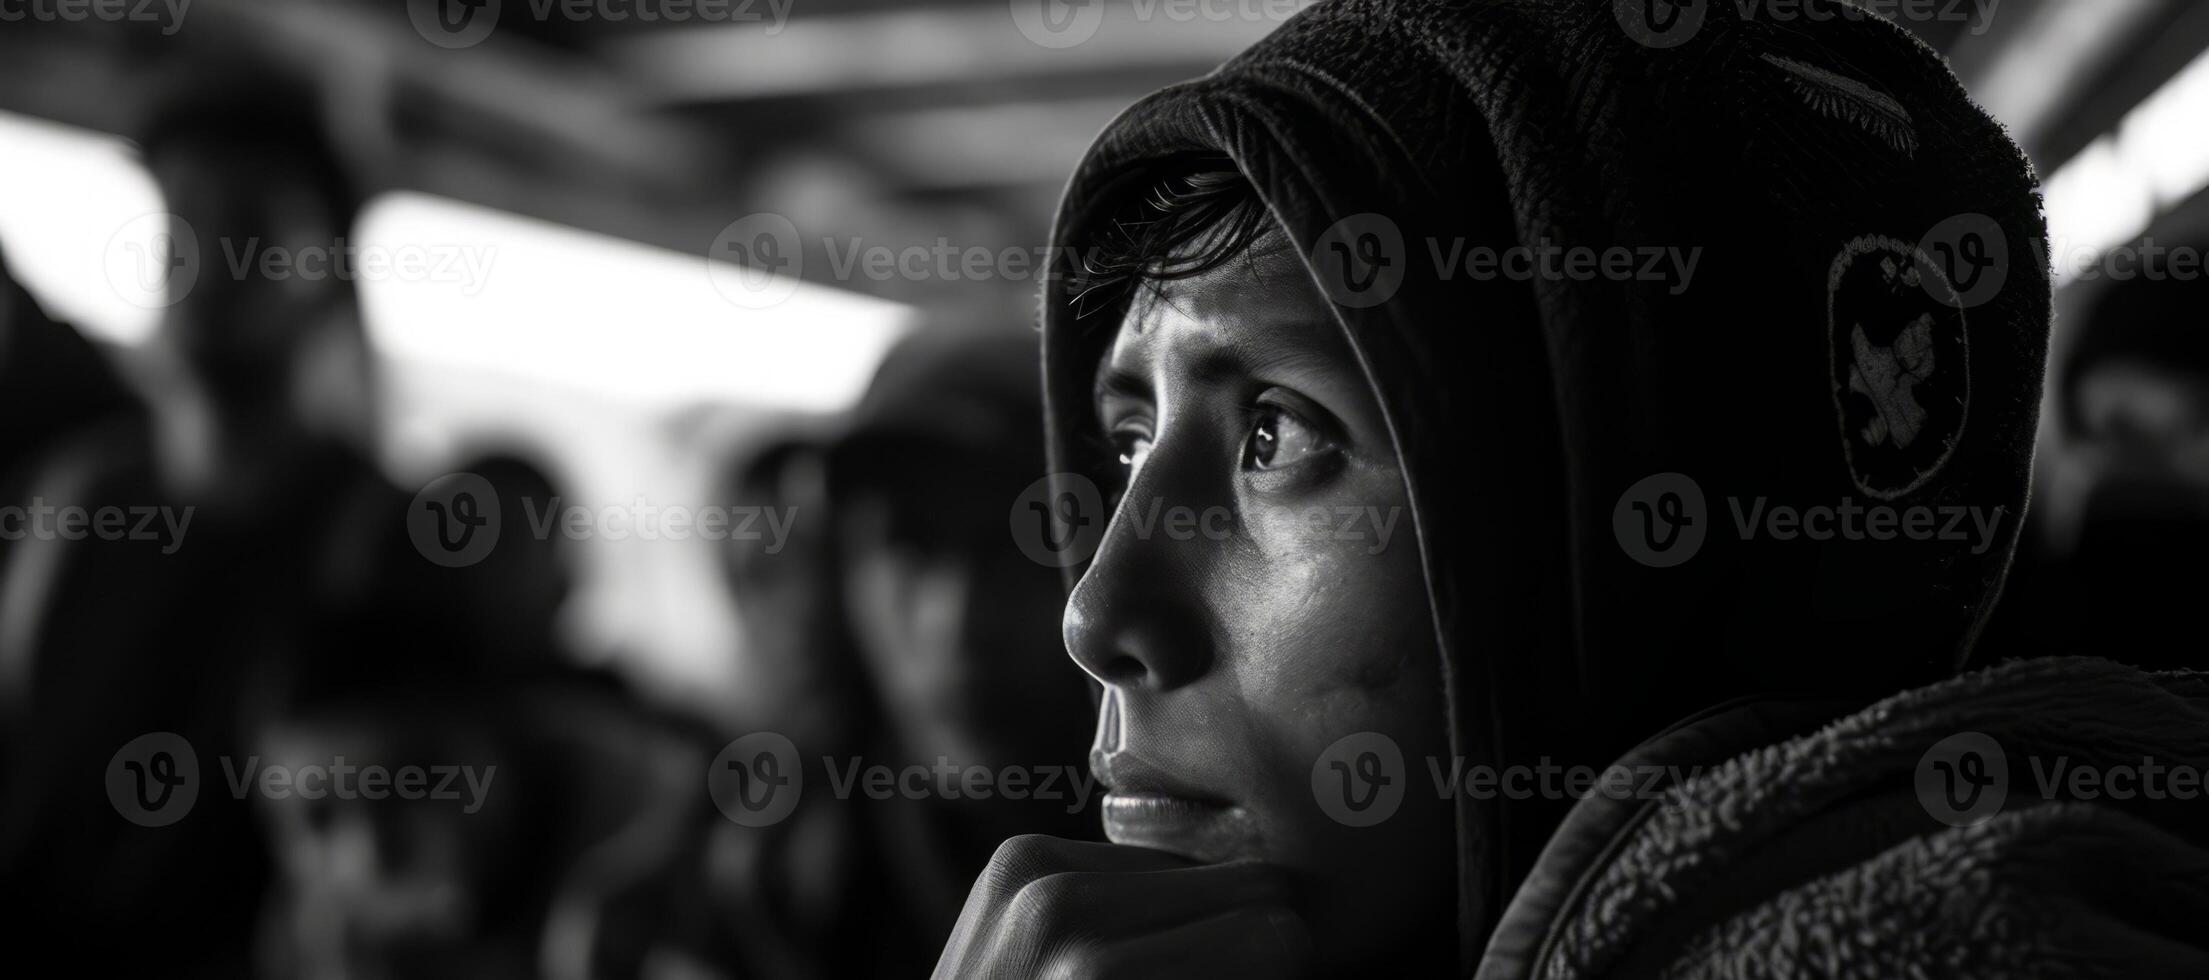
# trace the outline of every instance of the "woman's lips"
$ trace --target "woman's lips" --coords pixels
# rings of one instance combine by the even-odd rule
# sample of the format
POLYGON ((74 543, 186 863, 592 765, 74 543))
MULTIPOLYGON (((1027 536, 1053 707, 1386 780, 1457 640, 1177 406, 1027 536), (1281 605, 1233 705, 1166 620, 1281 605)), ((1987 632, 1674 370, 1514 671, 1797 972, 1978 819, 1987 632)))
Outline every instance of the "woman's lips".
POLYGON ((1093 761, 1096 773, 1109 790, 1101 803, 1106 836, 1112 843, 1158 849, 1205 863, 1254 856, 1257 838, 1255 821, 1247 810, 1226 801, 1208 797, 1173 783, 1157 767, 1125 752, 1104 754, 1093 761))
POLYGON ((1104 796, 1102 811, 1106 835, 1113 843, 1157 849, 1199 861, 1219 861, 1234 856, 1245 837, 1235 818, 1240 811, 1223 804, 1180 797, 1114 791, 1104 796))

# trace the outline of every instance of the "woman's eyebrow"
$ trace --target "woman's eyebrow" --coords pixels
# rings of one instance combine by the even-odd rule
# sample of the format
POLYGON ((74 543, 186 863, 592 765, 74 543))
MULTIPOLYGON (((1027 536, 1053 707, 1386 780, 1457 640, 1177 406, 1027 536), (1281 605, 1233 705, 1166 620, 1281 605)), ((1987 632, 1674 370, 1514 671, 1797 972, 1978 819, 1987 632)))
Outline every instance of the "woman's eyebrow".
POLYGON ((1110 398, 1121 398, 1149 402, 1152 398, 1151 384, 1138 374, 1107 364, 1099 373, 1093 388, 1092 401, 1100 404, 1110 398))

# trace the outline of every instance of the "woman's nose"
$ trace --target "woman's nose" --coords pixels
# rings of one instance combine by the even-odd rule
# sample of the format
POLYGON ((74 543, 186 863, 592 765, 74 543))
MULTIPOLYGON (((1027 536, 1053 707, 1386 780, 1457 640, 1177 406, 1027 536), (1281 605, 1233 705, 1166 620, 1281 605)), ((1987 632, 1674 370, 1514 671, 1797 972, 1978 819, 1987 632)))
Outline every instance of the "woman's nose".
POLYGON ((1200 513, 1204 506, 1189 494, 1186 480, 1175 495, 1176 482, 1166 478, 1176 462, 1159 447, 1138 471, 1116 508, 1095 555, 1066 605, 1062 626, 1064 642, 1073 660, 1105 686, 1169 690, 1200 678, 1211 666, 1213 638, 1203 587, 1211 564, 1211 550, 1222 545, 1199 534, 1180 541, 1161 533, 1172 513, 1184 508, 1200 513))

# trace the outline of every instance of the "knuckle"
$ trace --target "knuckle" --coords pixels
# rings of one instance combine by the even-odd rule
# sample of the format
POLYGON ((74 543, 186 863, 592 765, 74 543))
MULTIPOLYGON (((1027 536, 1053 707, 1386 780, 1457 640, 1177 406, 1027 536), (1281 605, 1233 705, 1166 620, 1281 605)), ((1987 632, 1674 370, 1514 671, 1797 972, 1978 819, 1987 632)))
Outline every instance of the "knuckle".
POLYGON ((1050 866, 1050 856, 1055 850, 1056 840, 1047 836, 1030 834, 1013 837, 1000 844, 988 862, 984 876, 994 892, 1015 893, 1050 866))
POLYGON ((1021 834, 1007 839, 999 845, 993 856, 993 862, 998 862, 1031 860, 1042 856, 1056 842, 1055 838, 1040 834, 1021 834))
POLYGON ((1056 939, 1062 937, 1072 923, 1070 915, 1076 890, 1076 877, 1069 873, 1055 873, 1033 879, 1019 889, 1013 898, 1009 913, 1016 927, 1031 930, 1034 935, 1056 939))

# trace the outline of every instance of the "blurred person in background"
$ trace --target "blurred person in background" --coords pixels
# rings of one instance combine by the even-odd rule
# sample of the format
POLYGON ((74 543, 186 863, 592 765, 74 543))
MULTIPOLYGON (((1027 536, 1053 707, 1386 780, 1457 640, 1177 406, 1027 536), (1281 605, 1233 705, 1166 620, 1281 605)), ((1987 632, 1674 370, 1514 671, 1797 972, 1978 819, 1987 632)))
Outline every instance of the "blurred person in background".
POLYGON ((11 881, 36 883, 14 897, 36 899, 28 918, 65 948, 81 950, 91 971, 236 976, 242 969, 268 863, 243 803, 222 792, 217 757, 243 758, 237 718, 255 683, 254 659, 317 607, 314 591, 356 582, 366 559, 342 515, 380 488, 349 445, 317 436, 293 399, 361 389, 303 384, 310 361, 341 358, 351 346, 352 287, 338 279, 273 281, 251 266, 233 277, 223 249, 257 242, 268 248, 330 247, 348 227, 359 198, 315 128, 311 95, 276 78, 232 76, 201 64, 196 75, 167 78, 136 137, 173 217, 171 235, 195 242, 201 262, 196 281, 170 276, 170 302, 139 380, 152 410, 147 423, 80 433, 28 481, 28 491, 78 506, 164 507, 191 520, 166 554, 151 541, 33 539, 12 550, 0 579, 0 633, 31 666, 31 738, 13 748, 34 758, 11 772, 7 831, 0 845, 11 881), (121 823, 88 773, 103 771, 108 756, 139 735, 165 731, 181 735, 203 761, 206 786, 188 820, 155 831, 121 823), (96 930, 131 922, 133 943, 105 941, 96 930))
POLYGON ((440 607, 442 611, 461 614, 445 627, 450 642, 519 676, 563 675, 619 689, 621 683, 608 671, 582 669, 564 643, 560 628, 562 612, 575 588, 577 557, 554 523, 550 534, 535 533, 539 523, 566 505, 565 496, 545 467, 518 448, 488 452, 463 462, 454 471, 480 476, 494 491, 501 529, 497 545, 461 572, 445 576, 466 598, 440 607))
POLYGON ((146 420, 72 434, 23 486, 57 504, 144 509, 169 516, 162 540, 33 538, 10 550, 0 574, 0 634, 30 674, 26 736, 14 746, 0 856, 28 922, 84 957, 89 972, 235 976, 243 971, 270 863, 244 800, 227 791, 221 762, 251 756, 245 719, 278 685, 279 667, 375 644, 372 632, 435 648, 460 614, 427 611, 455 598, 407 543, 402 495, 367 459, 372 412, 365 345, 345 253, 361 192, 323 131, 316 88, 234 52, 215 60, 182 59, 149 91, 150 108, 133 134, 170 213, 166 309, 132 376, 151 408, 146 420), (178 735, 200 761, 201 790, 188 817, 156 830, 120 821, 91 774, 133 738, 157 731, 178 735), (133 942, 106 941, 106 928, 127 921, 133 942))
MULTIPOLYGON (((168 494, 219 512, 247 510, 301 489, 382 482, 368 460, 375 426, 371 368, 359 310, 350 237, 364 194, 324 123, 319 86, 248 59, 216 65, 191 62, 168 76, 145 125, 134 135, 170 213, 171 255, 196 254, 196 275, 171 278, 169 302, 148 354, 135 366, 155 408, 150 447, 159 484, 168 494)), ((188 270, 192 262, 172 256, 171 269, 188 270)))
MULTIPOLYGON (((141 408, 104 352, 71 325, 50 318, 34 297, 9 274, 4 253, 0 253, 0 506, 26 507, 36 503, 26 488, 34 473, 46 465, 50 448, 67 444, 80 427, 141 424, 122 420, 141 408)), ((17 744, 15 728, 25 717, 33 670, 28 645, 0 632, 0 744, 17 744)), ((0 569, 5 569, 11 545, 29 532, 11 519, 9 527, 0 527, 0 569)), ((4 785, 7 757, 0 753, 0 785, 4 785)), ((0 611, 0 624, 11 618, 0 611)))
MULTIPOLYGON (((1088 692, 1058 661, 1057 570, 1030 559, 1019 548, 1007 521, 1023 491, 1043 475, 1036 337, 1026 331, 997 334, 941 329, 918 331, 890 351, 857 410, 851 427, 828 452, 827 471, 840 604, 879 714, 870 725, 866 759, 897 767, 945 762, 961 769, 1085 772, 1088 692)), ((1071 795, 1055 799, 898 799, 860 804, 886 863, 880 871, 925 938, 947 932, 972 873, 1005 835, 1029 830, 1093 837, 1094 817, 1071 795)))
POLYGON ((724 581, 738 609, 745 683, 734 716, 768 722, 793 738, 828 739, 847 729, 864 685, 840 621, 834 585, 825 467, 828 441, 817 432, 784 433, 739 455, 716 497, 731 505, 775 508, 789 515, 787 537, 771 550, 772 541, 734 538, 720 552, 724 581))
POLYGON ((2094 643, 2143 667, 2198 668, 2209 663, 2174 615, 2209 593, 2209 571, 2201 559, 2209 553, 2209 340, 2200 328, 2205 296, 2200 281, 2153 276, 2120 285, 2089 315, 2085 336, 2064 372, 2069 397, 2065 419, 2090 447, 2096 472, 2077 518, 2077 535, 2065 568, 2084 629, 2076 630, 2083 643, 2094 643))
POLYGON ((773 687, 752 700, 745 728, 789 736, 809 765, 937 769, 1056 770, 1053 798, 952 798, 941 792, 877 799, 856 788, 840 799, 823 773, 810 771, 795 812, 768 827, 747 828, 713 815, 689 886, 717 910, 670 931, 667 943, 721 976, 781 978, 914 975, 927 969, 957 912, 966 884, 1004 835, 1040 828, 1075 838, 1095 836, 1094 819, 1071 784, 1082 778, 1089 698, 1079 678, 1056 668, 1056 571, 1026 558, 1008 532, 1007 516, 1020 493, 1043 473, 1032 333, 983 334, 942 328, 916 331, 891 350, 852 416, 833 437, 781 439, 749 456, 727 491, 742 504, 789 508, 792 532, 778 552, 741 542, 727 564, 757 676, 773 687))
POLYGON ((551 515, 564 501, 547 472, 519 453, 502 451, 475 458, 461 469, 489 483, 501 516, 498 540, 476 563, 427 579, 458 598, 412 616, 363 618, 341 624, 347 642, 283 664, 276 690, 250 724, 258 754, 272 765, 312 766, 340 758, 355 767, 459 767, 465 796, 439 799, 280 799, 260 801, 280 875, 262 927, 261 964, 273 976, 373 978, 617 976, 637 945, 634 894, 655 885, 684 850, 705 794, 697 776, 711 750, 703 727, 646 704, 606 670, 579 666, 565 655, 553 626, 569 588, 571 557, 558 533, 539 535, 533 515, 551 515))
POLYGON ((2200 557, 2209 551, 2209 338, 2201 330, 2203 284, 2189 277, 2152 275, 2106 284, 2078 322, 2079 336, 2052 370, 2060 385, 2033 525, 2022 547, 2005 603, 1990 631, 2001 640, 1995 650, 2106 654, 2148 668, 2200 667, 2207 662, 2191 637, 2187 611, 2209 591, 2209 574, 2200 557))
POLYGON ((407 978, 524 978, 536 976, 535 958, 558 863, 549 832, 562 810, 551 795, 522 804, 532 785, 558 773, 531 773, 508 752, 493 696, 464 689, 445 678, 423 678, 420 691, 393 690, 382 664, 340 690, 298 699, 265 725, 255 743, 261 764, 296 773, 340 760, 354 772, 354 790, 257 798, 278 871, 265 911, 258 955, 260 975, 315 980, 403 980, 407 978), (443 781, 440 766, 469 766, 450 788, 455 792, 427 798, 367 798, 357 787, 358 773, 376 766, 394 774, 419 767, 431 788, 443 781))
MULTIPOLYGON (((41 458, 46 447, 58 443, 79 426, 127 411, 136 403, 106 354, 70 324, 52 319, 29 292, 8 273, 5 253, 0 251, 0 500, 15 502, 10 485, 41 458)), ((6 549, 6 539, 0 539, 0 552, 6 549)))
POLYGON ((338 760, 354 770, 423 771, 434 796, 271 796, 257 800, 279 872, 262 924, 258 963, 267 977, 375 979, 629 977, 637 933, 653 924, 634 920, 633 893, 655 884, 684 849, 705 793, 697 777, 710 751, 701 729, 647 708, 586 673, 532 669, 467 650, 390 647, 381 655, 346 666, 326 657, 307 673, 293 674, 276 705, 255 728, 256 754, 266 765, 297 770, 338 760))
MULTIPOLYGON (((850 810, 806 793, 796 814, 765 828, 737 827, 710 803, 701 802, 684 827, 680 849, 650 875, 604 897, 596 914, 613 943, 593 955, 594 976, 654 980, 702 978, 806 978, 823 976, 830 956, 853 954, 832 948, 834 926, 849 902, 858 833, 850 810)), ((848 736, 863 723, 869 698, 841 623, 828 547, 822 440, 811 432, 787 431, 736 455, 714 492, 717 504, 775 508, 789 515, 789 533, 779 546, 733 536, 720 552, 721 573, 738 610, 743 683, 730 713, 742 731, 771 731, 832 753, 856 751, 848 736)))

